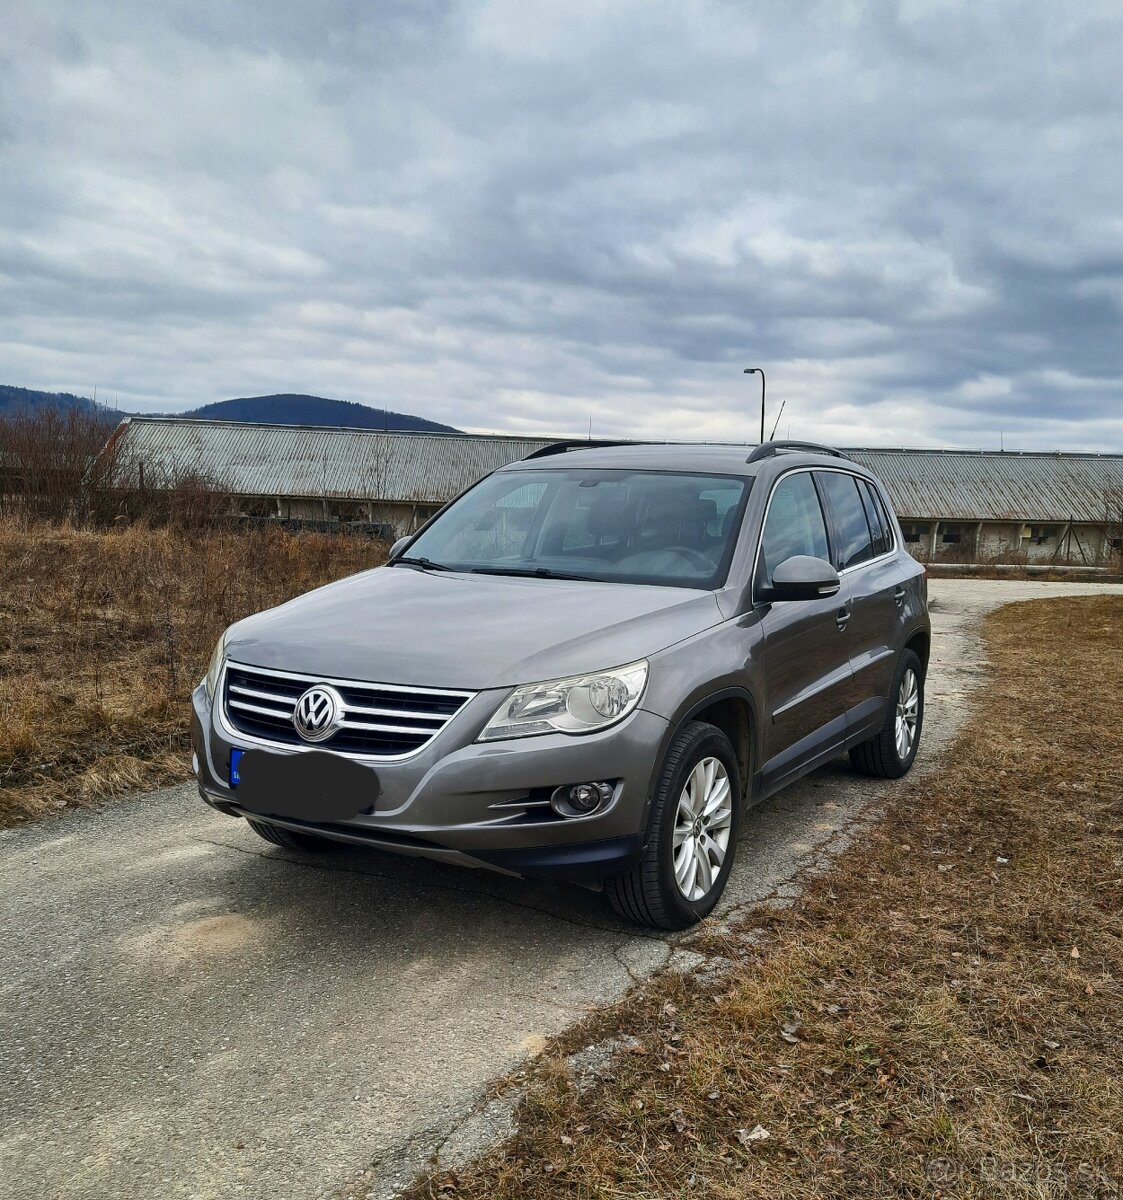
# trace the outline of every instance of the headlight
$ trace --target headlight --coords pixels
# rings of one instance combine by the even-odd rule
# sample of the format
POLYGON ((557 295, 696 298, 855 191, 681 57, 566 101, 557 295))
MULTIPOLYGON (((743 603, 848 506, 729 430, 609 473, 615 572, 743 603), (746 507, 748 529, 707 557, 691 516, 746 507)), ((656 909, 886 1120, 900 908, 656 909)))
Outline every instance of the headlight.
POLYGON ((647 660, 595 673, 518 687, 503 703, 479 736, 479 741, 513 738, 553 732, 584 734, 605 728, 623 719, 637 706, 643 692, 648 672, 647 660))
POLYGON ((219 677, 225 657, 226 632, 219 639, 211 658, 205 680, 206 691, 209 700, 213 700, 219 677))

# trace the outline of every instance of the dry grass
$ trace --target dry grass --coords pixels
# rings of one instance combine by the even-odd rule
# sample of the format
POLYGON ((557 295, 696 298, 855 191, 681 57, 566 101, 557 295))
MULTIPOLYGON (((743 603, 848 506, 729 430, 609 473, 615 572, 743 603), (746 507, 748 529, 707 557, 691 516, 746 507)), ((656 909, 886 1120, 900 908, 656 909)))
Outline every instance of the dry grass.
POLYGON ((732 934, 701 933, 700 940, 732 961, 723 977, 661 977, 558 1041, 532 1076, 519 1134, 504 1150, 457 1175, 434 1175, 416 1193, 444 1197, 738 1197, 797 1198, 1117 1196, 1123 1183, 1123 838, 1123 599, 1098 598, 1018 604, 992 616, 986 630, 997 673, 981 697, 978 716, 936 774, 904 784, 885 819, 787 910, 757 910, 732 934), (615 1057, 612 1077, 580 1095, 562 1065, 563 1055, 613 1033, 632 1034, 641 1046, 615 1057))
POLYGON ((151 529, 139 524, 111 532, 94 532, 0 518, 0 823, 13 823, 72 803, 88 803, 139 787, 152 787, 185 776, 189 759, 188 724, 190 692, 202 675, 217 637, 228 623, 316 586, 384 561, 385 547, 376 541, 269 529, 250 531, 151 529))

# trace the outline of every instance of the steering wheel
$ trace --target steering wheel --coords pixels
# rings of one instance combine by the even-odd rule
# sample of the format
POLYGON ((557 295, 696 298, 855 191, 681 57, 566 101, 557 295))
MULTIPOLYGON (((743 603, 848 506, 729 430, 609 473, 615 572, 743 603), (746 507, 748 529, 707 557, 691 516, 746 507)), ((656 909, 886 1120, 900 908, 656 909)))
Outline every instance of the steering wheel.
POLYGON ((690 547, 680 546, 667 547, 667 552, 676 554, 684 558, 700 570, 708 572, 714 570, 714 564, 702 553, 690 547))
POLYGON ((698 570, 708 573, 713 572, 714 566, 704 555, 690 547, 677 546, 646 550, 627 556, 616 564, 619 568, 639 570, 662 570, 668 565, 666 556, 673 556, 688 563, 698 570))

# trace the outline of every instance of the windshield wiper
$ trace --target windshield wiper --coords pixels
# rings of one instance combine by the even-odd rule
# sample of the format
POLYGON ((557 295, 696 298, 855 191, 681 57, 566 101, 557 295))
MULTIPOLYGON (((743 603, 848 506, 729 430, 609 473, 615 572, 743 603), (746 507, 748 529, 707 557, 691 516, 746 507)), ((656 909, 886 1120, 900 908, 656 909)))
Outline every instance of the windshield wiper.
POLYGON ((417 557, 403 556, 393 560, 389 565, 394 566, 401 565, 414 566, 433 571, 451 571, 453 568, 425 557, 417 557))
POLYGON ((480 567, 470 570, 474 574, 496 575, 593 582, 604 582, 604 580, 584 575, 559 572, 543 567, 523 569, 507 567, 480 567))

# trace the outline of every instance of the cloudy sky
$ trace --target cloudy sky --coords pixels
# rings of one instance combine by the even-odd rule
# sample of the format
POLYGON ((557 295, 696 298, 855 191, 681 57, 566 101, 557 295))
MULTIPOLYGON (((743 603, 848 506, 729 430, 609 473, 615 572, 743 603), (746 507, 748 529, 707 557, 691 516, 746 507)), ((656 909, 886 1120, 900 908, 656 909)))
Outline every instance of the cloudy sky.
POLYGON ((1116 0, 829 2, 590 0, 138 0, 106 3, 0 0, 0 382, 116 398, 123 409, 170 411, 236 395, 299 390, 385 406, 476 429, 627 436, 753 440, 759 430, 758 383, 742 367, 765 366, 772 412, 786 399, 779 435, 878 444, 1123 450, 1123 128, 1119 88, 1123 10, 1116 0))

